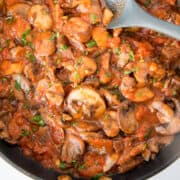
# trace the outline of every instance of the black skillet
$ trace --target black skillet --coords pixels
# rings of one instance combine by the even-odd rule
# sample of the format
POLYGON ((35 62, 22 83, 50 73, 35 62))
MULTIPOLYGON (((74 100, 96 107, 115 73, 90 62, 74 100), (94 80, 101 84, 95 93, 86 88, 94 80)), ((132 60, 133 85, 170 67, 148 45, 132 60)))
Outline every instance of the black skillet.
MULTIPOLYGON (((168 166, 180 157, 180 134, 177 134, 173 143, 161 150, 157 156, 156 159, 149 162, 143 164, 129 172, 125 174, 121 175, 122 174, 117 174, 113 176, 112 177, 113 180, 142 180, 152 176, 168 166)), ((34 179, 55 180, 58 178, 56 177, 61 175, 57 172, 51 169, 47 169, 43 167, 37 162, 24 156, 18 147, 7 143, 2 140, 0 140, 0 157, 1 157, 10 164, 28 176, 32 177, 34 179)))
MULTIPOLYGON (((119 174, 112 176, 112 180, 143 180, 154 175, 162 170, 168 166, 180 157, 180 134, 178 134, 172 144, 168 146, 161 150, 156 159, 149 162, 145 163, 123 175, 119 174)), ((61 175, 57 172, 51 169, 46 169, 43 167, 37 162, 24 156, 23 155, 18 147, 7 143, 2 140, 0 140, 0 157, 1 157, 10 164, 28 176, 32 177, 34 179, 55 180, 58 178, 56 177, 61 175)), ((180 0, 178 0, 179 3, 180 0)))

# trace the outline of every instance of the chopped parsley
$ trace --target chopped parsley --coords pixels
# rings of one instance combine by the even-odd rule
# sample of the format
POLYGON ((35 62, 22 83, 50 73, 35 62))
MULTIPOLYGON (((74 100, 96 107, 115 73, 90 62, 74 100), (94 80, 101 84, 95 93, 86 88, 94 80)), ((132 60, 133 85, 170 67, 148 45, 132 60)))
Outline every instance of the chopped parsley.
POLYGON ((62 169, 66 169, 66 164, 64 162, 60 162, 59 167, 62 169))
POLYGON ((15 88, 16 90, 20 90, 21 88, 20 81, 19 83, 16 79, 15 84, 15 88))
POLYGON ((28 103, 24 103, 23 105, 23 109, 28 109, 29 108, 29 104, 28 103))
POLYGON ((144 5, 147 9, 151 3, 151 0, 145 0, 144 5))
POLYGON ((74 75, 76 79, 81 80, 81 77, 79 73, 77 72, 76 71, 74 75))
POLYGON ((14 21, 14 17, 12 16, 8 16, 6 17, 6 21, 8 24, 12 24, 14 21))
POLYGON ((132 61, 134 60, 134 52, 131 50, 129 54, 129 60, 132 61))
POLYGON ((56 64, 59 65, 61 62, 61 58, 59 58, 56 60, 56 64))
POLYGON ((82 65, 81 64, 83 59, 81 58, 83 57, 80 57, 75 65, 76 66, 82 65))
POLYGON ((122 44, 126 44, 126 40, 124 39, 122 39, 122 44))
POLYGON ((97 45, 96 42, 97 41, 91 40, 87 43, 86 42, 86 46, 89 48, 91 48, 97 45))
POLYGON ((1 46, 0 48, 0 52, 2 52, 3 48, 1 46))
POLYGON ((115 54, 119 56, 121 52, 119 47, 118 47, 114 49, 115 54))
POLYGON ((107 72, 105 73, 106 77, 110 78, 112 75, 110 72, 107 72))
POLYGON ((147 130, 144 135, 144 139, 146 140, 150 138, 148 137, 150 137, 152 132, 152 128, 151 128, 147 129, 147 130))
POLYGON ((79 169, 86 169, 86 165, 84 164, 83 164, 79 166, 79 169))
POLYGON ((124 74, 127 75, 132 74, 130 73, 137 72, 138 71, 138 67, 137 67, 133 68, 134 69, 124 71, 124 74))
POLYGON ((27 46, 25 45, 32 47, 32 43, 27 40, 27 36, 30 35, 31 31, 31 29, 26 30, 24 33, 23 33, 21 37, 21 41, 24 46, 27 46))
POLYGON ((59 37, 59 32, 53 32, 50 38, 50 40, 54 41, 55 39, 59 37))
POLYGON ((22 131, 21 136, 26 137, 30 136, 30 132, 28 130, 24 129, 20 130, 22 131))
POLYGON ((63 44, 60 49, 64 51, 68 49, 68 46, 65 44, 63 44))
POLYGON ((99 180, 102 176, 106 175, 104 173, 100 173, 96 175, 91 178, 91 180, 99 180))
POLYGON ((154 84, 157 82, 157 78, 153 78, 152 81, 153 85, 154 84))
POLYGON ((90 17, 92 24, 95 24, 97 20, 97 15, 93 13, 92 14, 91 12, 90 17))
POLYGON ((173 96, 176 96, 177 94, 177 90, 173 90, 173 96))
POLYGON ((32 62, 35 62, 36 58, 35 57, 31 52, 27 52, 26 55, 25 55, 28 60, 32 62))
POLYGON ((72 122, 71 125, 73 126, 77 126, 78 124, 78 122, 72 122))
POLYGON ((32 120, 40 126, 44 127, 45 125, 45 123, 43 119, 40 115, 34 115, 32 119, 32 120))

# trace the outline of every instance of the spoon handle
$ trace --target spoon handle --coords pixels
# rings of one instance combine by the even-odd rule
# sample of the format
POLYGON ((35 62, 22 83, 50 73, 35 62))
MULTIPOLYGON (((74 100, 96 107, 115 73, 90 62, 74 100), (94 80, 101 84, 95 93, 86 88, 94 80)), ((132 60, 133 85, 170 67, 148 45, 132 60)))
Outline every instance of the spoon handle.
POLYGON ((180 26, 172 24, 154 17, 151 15, 147 13, 133 0, 127 0, 127 3, 124 10, 122 16, 121 15, 120 19, 115 19, 110 26, 111 29, 111 26, 115 28, 115 26, 117 27, 128 27, 133 26, 149 28, 157 31, 161 33, 165 34, 169 36, 177 39, 180 40, 180 26), (118 25, 119 23, 119 26, 118 25))

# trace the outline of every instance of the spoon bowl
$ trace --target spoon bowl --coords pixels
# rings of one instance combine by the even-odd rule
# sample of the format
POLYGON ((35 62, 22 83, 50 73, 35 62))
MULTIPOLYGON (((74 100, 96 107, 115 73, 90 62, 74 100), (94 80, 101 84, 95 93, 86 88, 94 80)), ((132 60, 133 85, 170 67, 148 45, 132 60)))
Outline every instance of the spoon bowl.
MULTIPOLYGON (((113 12, 114 13, 114 17, 109 26, 108 25, 108 29, 111 29, 123 27, 130 27, 134 26, 139 27, 149 28, 177 39, 180 40, 180 26, 161 20, 157 18, 156 18, 143 10, 138 4, 135 0, 106 0, 107 5, 108 5, 113 12)), ((179 0, 178 0, 178 4, 179 2, 179 0)))

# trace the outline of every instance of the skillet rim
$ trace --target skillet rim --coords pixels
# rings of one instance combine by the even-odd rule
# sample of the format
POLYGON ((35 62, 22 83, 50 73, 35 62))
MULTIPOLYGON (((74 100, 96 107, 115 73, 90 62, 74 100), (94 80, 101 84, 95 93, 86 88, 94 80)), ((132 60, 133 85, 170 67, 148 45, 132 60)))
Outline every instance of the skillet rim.
MULTIPOLYGON (((142 163, 141 165, 130 171, 124 174, 116 174, 112 176, 112 180, 120 180, 118 179, 125 180, 143 180, 153 176, 169 166, 171 164, 180 158, 180 133, 175 136, 175 137, 172 143, 169 145, 160 150, 160 151, 155 159, 150 161, 146 163, 142 163), (140 173, 140 176, 137 175, 140 173)), ((61 175, 60 174, 53 170, 49 170, 45 168, 42 167, 39 162, 26 157, 23 154, 16 145, 14 146, 7 143, 2 140, 0 140, 0 157, 13 167, 25 175, 33 179, 39 180, 44 179, 53 179, 59 175, 61 175), (31 168, 30 166, 31 172, 28 172, 27 167, 23 167, 18 164, 14 162, 13 157, 7 157, 1 148, 4 146, 4 149, 8 150, 8 148, 13 151, 17 151, 19 158, 19 163, 24 164, 22 163, 26 163, 26 166, 28 166, 27 162, 38 167, 34 167, 44 171, 45 173, 44 175, 42 172, 41 177, 38 177, 37 173, 33 173, 31 168)), ((78 179, 76 178, 72 178, 76 180, 78 179)))

